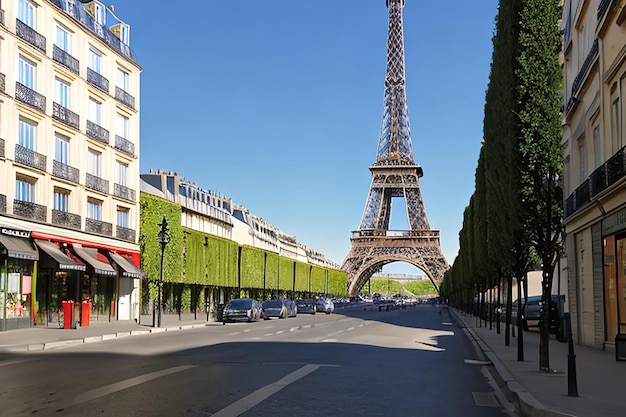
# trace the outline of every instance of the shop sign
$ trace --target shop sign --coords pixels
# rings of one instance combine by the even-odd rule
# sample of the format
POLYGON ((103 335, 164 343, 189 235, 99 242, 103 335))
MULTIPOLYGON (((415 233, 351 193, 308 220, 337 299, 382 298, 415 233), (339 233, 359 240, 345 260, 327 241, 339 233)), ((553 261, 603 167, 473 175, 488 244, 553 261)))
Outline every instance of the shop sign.
POLYGON ((613 234, 621 230, 626 229, 626 208, 624 208, 603 220, 602 223, 602 235, 605 236, 613 234))
POLYGON ((0 233, 6 235, 23 238, 30 238, 31 232, 29 231, 18 230, 14 229, 10 229, 5 227, 1 227, 0 229, 0 233))

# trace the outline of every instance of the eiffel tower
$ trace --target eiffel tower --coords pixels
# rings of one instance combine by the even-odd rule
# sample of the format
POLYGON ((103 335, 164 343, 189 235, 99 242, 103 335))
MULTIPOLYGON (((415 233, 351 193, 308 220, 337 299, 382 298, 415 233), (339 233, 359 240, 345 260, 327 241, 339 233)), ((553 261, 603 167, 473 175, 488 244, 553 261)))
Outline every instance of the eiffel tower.
POLYGON ((369 167, 372 174, 372 181, 359 230, 352 232, 351 249, 341 267, 348 273, 348 290, 350 294, 358 293, 368 280, 385 265, 392 262, 403 261, 413 265, 425 272, 434 284, 438 288, 449 265, 444 256, 440 246, 439 231, 431 231, 420 191, 419 180, 423 175, 422 167, 414 162, 406 96, 403 24, 403 10, 406 0, 386 0, 389 13, 386 74, 382 126, 378 143, 377 161, 369 167), (389 230, 392 197, 404 197, 410 230, 402 231, 389 230))

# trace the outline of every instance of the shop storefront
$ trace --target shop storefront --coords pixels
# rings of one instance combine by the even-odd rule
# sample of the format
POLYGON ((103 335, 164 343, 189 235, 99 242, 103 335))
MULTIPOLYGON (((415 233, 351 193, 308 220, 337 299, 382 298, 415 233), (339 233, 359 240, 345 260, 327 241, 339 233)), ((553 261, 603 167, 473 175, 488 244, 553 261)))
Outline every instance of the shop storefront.
POLYGON ((116 319, 116 306, 117 294, 116 277, 117 273, 105 255, 100 252, 97 248, 85 247, 80 244, 74 243, 71 246, 71 250, 87 267, 86 271, 82 274, 79 290, 79 302, 91 303, 91 310, 90 319, 94 321, 110 321, 116 319))
POLYGON ((36 277, 36 263, 39 259, 39 255, 31 240, 30 231, 21 230, 11 227, 0 226, 0 331, 31 327, 33 323, 33 282, 36 277))
MULTIPOLYGON (((37 325, 62 326, 63 308, 63 302, 79 300, 79 284, 82 276, 86 269, 85 264, 71 255, 67 249, 67 244, 39 239, 35 239, 35 243, 39 250, 40 258, 38 266, 38 278, 36 284, 36 305, 37 305, 35 322, 37 325)), ((76 311, 74 317, 79 317, 80 311, 76 311)))
POLYGON ((618 333, 626 334, 626 208, 604 219, 602 223, 602 231, 604 250, 604 287, 606 343, 613 344, 618 333))

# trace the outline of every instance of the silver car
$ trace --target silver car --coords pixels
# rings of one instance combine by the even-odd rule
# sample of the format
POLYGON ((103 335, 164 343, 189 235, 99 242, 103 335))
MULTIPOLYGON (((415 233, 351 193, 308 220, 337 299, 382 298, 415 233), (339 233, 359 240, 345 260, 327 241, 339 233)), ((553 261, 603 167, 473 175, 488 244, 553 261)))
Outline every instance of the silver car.
POLYGON ((251 322, 259 320, 261 313, 258 307, 258 303, 256 300, 249 298, 239 298, 237 299, 230 300, 224 308, 222 317, 222 321, 224 325, 228 322, 244 321, 251 322))

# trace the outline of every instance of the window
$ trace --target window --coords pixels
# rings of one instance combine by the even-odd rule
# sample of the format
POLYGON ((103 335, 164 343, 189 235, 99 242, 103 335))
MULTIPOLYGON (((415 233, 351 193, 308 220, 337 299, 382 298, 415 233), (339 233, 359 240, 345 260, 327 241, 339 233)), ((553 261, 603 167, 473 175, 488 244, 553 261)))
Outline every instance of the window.
POLYGON ((59 26, 56 27, 56 32, 55 45, 60 49, 64 51, 69 53, 69 42, 70 36, 68 31, 59 26))
POLYGON ((124 186, 127 186, 127 180, 128 164, 120 161, 117 161, 117 184, 124 186))
POLYGON ((101 3, 97 2, 95 2, 93 8, 94 6, 94 18, 97 23, 103 26, 106 24, 106 11, 104 7, 101 3))
POLYGON ((69 97, 70 93, 70 88, 69 84, 62 80, 56 77, 55 82, 56 99, 57 103, 63 107, 68 108, 70 107, 69 97))
POLYGON ((130 26, 127 24, 120 23, 119 31, 119 37, 122 43, 126 45, 129 45, 130 41, 130 26))
POLYGON ((32 61, 25 57, 20 55, 19 58, 18 81, 25 86, 33 90, 35 89, 36 64, 32 61))
POLYGON ((87 208, 87 217, 93 220, 101 221, 102 217, 102 202, 98 200, 89 198, 91 199, 88 199, 87 208))
POLYGON ((129 228, 129 209, 121 207, 117 207, 117 226, 123 227, 125 228, 129 228))
POLYGON ((102 103, 90 96, 89 101, 89 120, 94 123, 101 126, 102 103))
POLYGON ((620 112, 620 104, 619 97, 616 97, 611 104, 611 131, 613 146, 613 153, 617 152, 622 146, 621 140, 620 112))
POLYGON ((16 189, 15 196, 16 200, 34 203, 34 180, 26 179, 28 178, 18 177, 16 180, 16 189))
POLYGON ((595 167, 593 167, 597 169, 604 163, 602 152, 602 146, 600 134, 600 127, 597 123, 593 128, 594 155, 595 167))
POLYGON ((64 164, 69 165, 69 138, 58 134, 55 137, 55 160, 64 164))
POLYGON ((578 149, 579 167, 579 183, 582 184, 586 180, 587 176, 586 152, 585 137, 580 137, 577 142, 578 149))
POLYGON ((19 119, 19 137, 18 141, 19 145, 31 150, 35 150, 36 127, 36 123, 23 119, 19 119))
POLYGON ((34 29, 35 27, 35 7, 30 1, 26 0, 19 0, 18 15, 18 19, 30 27, 34 29))
POLYGON ((101 69, 102 69, 101 65, 102 57, 99 53, 94 50, 90 48, 89 51, 89 68, 97 73, 102 75, 101 69))
POLYGON ((101 177, 101 153, 93 149, 89 149, 88 154, 88 173, 97 177, 101 177))
POLYGON ((121 114, 117 114, 116 121, 116 135, 126 139, 127 137, 128 139, 128 131, 129 119, 121 114))
POLYGON ((56 187, 54 189, 54 210, 64 212, 68 212, 69 192, 70 191, 56 187))
POLYGON ((120 88, 125 91, 128 91, 129 74, 126 72, 118 68, 117 70, 116 77, 116 86, 120 88))

